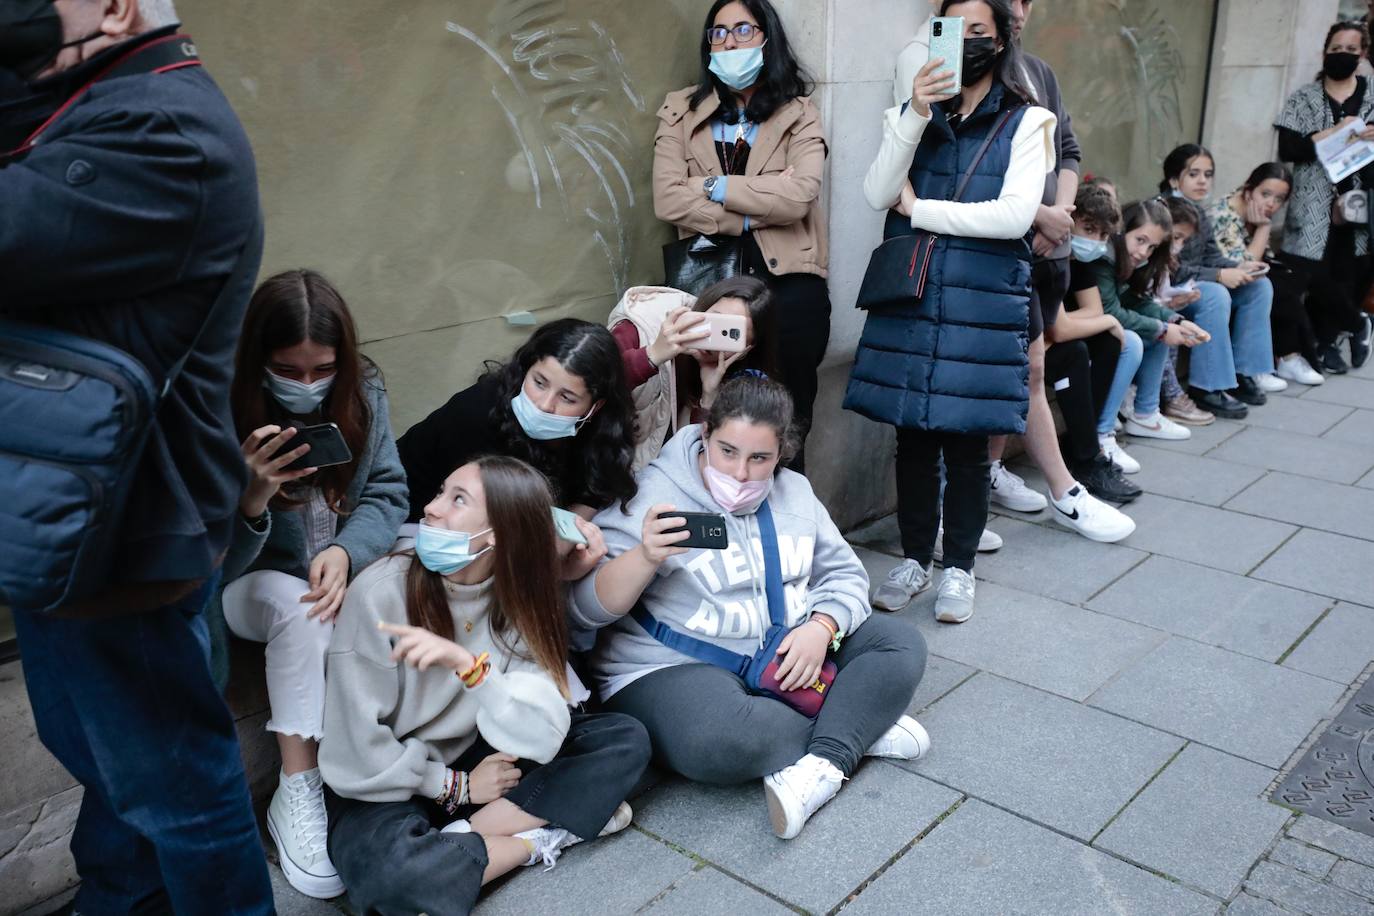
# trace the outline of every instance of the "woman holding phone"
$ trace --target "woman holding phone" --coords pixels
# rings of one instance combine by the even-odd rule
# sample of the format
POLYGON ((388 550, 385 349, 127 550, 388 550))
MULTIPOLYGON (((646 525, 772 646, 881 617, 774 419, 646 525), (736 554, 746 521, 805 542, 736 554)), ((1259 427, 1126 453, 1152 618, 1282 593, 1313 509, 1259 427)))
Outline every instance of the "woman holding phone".
POLYGON ((1293 165, 1293 193, 1285 221, 1280 260, 1297 275, 1306 297, 1319 347, 1319 370, 1341 375, 1350 368, 1340 350, 1341 336, 1349 334, 1351 363, 1359 368, 1368 359, 1371 345, 1371 319, 1359 307, 1371 281, 1369 224, 1336 223, 1333 216, 1339 197, 1374 187, 1368 167, 1334 185, 1317 157, 1315 144, 1358 120, 1367 125, 1359 137, 1374 140, 1374 95, 1368 79, 1355 73, 1359 62, 1368 52, 1369 36, 1360 22, 1339 22, 1332 26, 1325 39, 1322 69, 1315 81, 1300 87, 1287 99, 1274 125, 1278 132, 1278 158, 1293 165))
POLYGON ((317 746, 323 730, 326 650, 350 580, 388 551, 405 517, 406 484, 390 429, 388 403, 380 372, 358 349, 356 325, 342 296, 324 277, 310 270, 293 270, 269 278, 256 291, 246 312, 230 400, 250 478, 240 501, 240 512, 223 566, 225 585, 208 616, 216 624, 220 616, 237 637, 266 644, 266 676, 271 715, 266 727, 276 735, 282 763, 278 787, 268 808, 267 821, 286 879, 301 893, 322 899, 344 891, 325 849, 326 820, 317 746), (333 423, 352 457, 342 464, 287 470, 296 459, 309 460, 310 446, 296 444, 297 426, 333 423))
POLYGON ((508 457, 484 457, 454 470, 428 504, 413 548, 375 563, 354 582, 330 647, 321 770, 328 788, 329 848, 358 913, 468 913, 484 884, 520 866, 553 865, 563 849, 628 827, 633 813, 624 801, 649 762, 649 746, 643 727, 630 717, 612 714, 571 716, 565 662, 568 638, 547 481, 527 463, 508 457))
POLYGON ((657 456, 664 442, 684 424, 704 422, 724 381, 742 373, 778 379, 774 297, 767 284, 753 277, 734 277, 711 285, 695 301, 680 291, 649 287, 631 288, 612 312, 608 324, 622 352, 636 410, 636 472, 657 456), (736 338, 712 332, 712 316, 720 316, 743 325, 743 333, 736 338))
MULTIPOLYGON (((654 149, 653 190, 656 216, 676 227, 680 239, 700 234, 739 238, 742 272, 767 281, 777 301, 781 377, 792 393, 804 435, 817 392, 817 371, 828 345, 831 305, 827 289, 828 243, 825 215, 819 200, 828 149, 818 109, 809 97, 813 87, 793 54, 778 14, 769 0, 715 0, 707 11, 699 44, 700 74, 697 84, 668 94, 660 110, 654 149)), ((794 467, 801 470, 801 455, 794 458, 794 467)))
POLYGON ((903 714, 924 671, 926 650, 918 630, 905 621, 869 618, 866 572, 803 476, 783 467, 797 439, 790 394, 777 382, 748 376, 725 383, 704 424, 684 427, 640 475, 640 491, 625 509, 610 507, 595 519, 607 535, 608 559, 574 587, 572 617, 582 626, 603 627, 591 665, 607 710, 630 714, 645 724, 659 762, 690 779, 722 786, 762 779, 773 830, 785 840, 796 836, 810 816, 832 798, 865 755, 916 759, 930 747, 921 725, 903 714), (679 546, 692 536, 682 512, 705 513, 729 538, 724 549, 679 546), (762 689, 720 664, 722 653, 776 664, 770 688, 762 689), (781 697, 808 692, 820 677, 831 677, 818 712, 803 712, 781 697), (683 654, 683 638, 705 650, 707 656, 683 654))

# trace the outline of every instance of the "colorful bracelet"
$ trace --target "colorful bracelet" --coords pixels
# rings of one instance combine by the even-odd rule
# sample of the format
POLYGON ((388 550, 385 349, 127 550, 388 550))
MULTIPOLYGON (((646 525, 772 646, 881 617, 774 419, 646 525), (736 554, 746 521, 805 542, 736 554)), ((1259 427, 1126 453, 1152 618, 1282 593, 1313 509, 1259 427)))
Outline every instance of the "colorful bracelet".
POLYGON ((457 809, 470 803, 470 796, 468 774, 463 771, 459 771, 449 768, 447 772, 443 791, 433 800, 450 815, 456 813, 457 809))
POLYGON ((485 678, 490 667, 489 652, 482 652, 474 661, 473 665, 467 670, 458 674, 466 687, 470 689, 479 685, 485 678))

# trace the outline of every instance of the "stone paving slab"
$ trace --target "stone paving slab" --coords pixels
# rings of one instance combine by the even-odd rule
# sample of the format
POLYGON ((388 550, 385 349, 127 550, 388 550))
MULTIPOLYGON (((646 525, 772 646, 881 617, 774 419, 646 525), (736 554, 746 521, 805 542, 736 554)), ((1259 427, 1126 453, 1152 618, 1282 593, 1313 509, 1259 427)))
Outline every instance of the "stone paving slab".
POLYGON ((1288 831, 1289 836, 1328 851, 1342 858, 1349 859, 1374 867, 1374 837, 1358 833, 1336 824, 1303 814, 1288 831))
POLYGON ((1336 855, 1285 837, 1268 855, 1271 860, 1284 864, 1303 872, 1319 880, 1325 878, 1338 860, 1336 855))
POLYGON ((1287 811, 1264 800, 1262 795, 1277 771, 1192 743, 1147 787, 1093 844, 1225 899, 1237 891, 1253 862, 1263 854, 1291 816, 1287 811))
POLYGON ((1323 385, 1313 387, 1303 394, 1302 399, 1306 401, 1312 401, 1358 408, 1367 408, 1374 407, 1374 380, 1348 375, 1344 376, 1329 376, 1323 385))
POLYGON ((1374 471, 1373 471, 1361 479, 1356 485, 1367 489, 1374 489, 1374 471))
POLYGON ((1124 436, 1117 440, 1132 455, 1135 449, 1145 447, 1187 454, 1202 455, 1224 442, 1244 429, 1243 423, 1220 419, 1213 424, 1203 427, 1190 427, 1192 434, 1188 440, 1165 440, 1124 436))
POLYGON ((521 869, 480 901, 474 912, 480 916, 521 916, 553 910, 560 914, 601 914, 634 912, 698 866, 693 860, 650 838, 632 827, 604 840, 584 844, 567 849, 551 871, 538 866, 521 869))
POLYGON ((1374 904, 1345 890, 1319 882, 1293 869, 1268 861, 1258 863, 1246 882, 1245 889, 1249 894, 1271 900, 1291 911, 1319 916, 1374 916, 1374 904))
POLYGON ((1322 439, 1367 447, 1374 446, 1374 404, 1371 409, 1357 409, 1330 429, 1323 435, 1322 439))
MULTIPOLYGON (((1250 426, 1257 426, 1309 436, 1320 436, 1348 415, 1353 408, 1347 406, 1318 402, 1302 397, 1296 398, 1273 399, 1263 407, 1251 408, 1244 424, 1250 426)), ((1217 420, 1218 423, 1234 421, 1217 420)))
POLYGON ((949 916, 996 914, 1054 914, 1058 916, 1098 916, 1106 912, 1128 916, 1213 914, 1218 902, 977 801, 969 800, 893 865, 842 912, 847 916, 928 912, 949 916))
POLYGON ((1172 557, 1212 568, 1244 575, 1265 559, 1297 529, 1292 526, 1153 494, 1147 494, 1129 505, 1128 512, 1137 523, 1137 530, 1123 543, 1136 549, 1172 557))
MULTIPOLYGON (((1223 467, 1235 469, 1245 465, 1315 478, 1342 484, 1354 483, 1374 467, 1374 452, 1369 447, 1325 437, 1315 438, 1258 427, 1250 427, 1211 452, 1206 460, 1219 459, 1223 467)), ((1231 493, 1214 504, 1221 505, 1237 493, 1231 493)))
POLYGON ((1242 894, 1229 904, 1225 910, 1226 916, 1291 916, 1292 911, 1285 910, 1270 902, 1247 894, 1242 894))
POLYGON ((1091 609, 1269 661, 1277 661, 1331 604, 1328 599, 1166 557, 1152 556, 1087 604, 1091 609))
POLYGON ((961 798, 956 792, 880 760, 867 760, 835 798, 813 817, 797 840, 781 841, 771 832, 761 783, 725 788, 693 785, 677 780, 664 783, 642 800, 635 822, 647 831, 733 874, 738 875, 792 904, 820 914, 838 905, 857 887, 961 798))
POLYGON ((1228 503, 1226 508, 1269 519, 1277 519, 1313 529, 1374 541, 1374 493, 1358 488, 1282 473, 1271 473, 1228 503))
POLYGON ((994 521, 990 526, 1005 538, 1006 545, 997 553, 977 555, 974 572, 979 582, 987 581, 1073 604, 1081 603, 1145 559, 1145 554, 1125 546, 1096 543, 1051 523, 1040 525, 1007 517, 994 521))
POLYGON ((932 616, 921 615, 916 618, 931 651, 960 663, 1075 700, 1085 700, 1111 677, 1168 638, 1166 633, 1064 603, 983 581, 977 587, 976 612, 966 623, 956 626, 939 623, 932 616))
POLYGON ((709 866, 702 866, 675 884, 665 893, 639 912, 656 916, 700 916, 704 914, 738 914, 747 913, 753 916, 783 916, 794 912, 771 898, 709 866))
POLYGON ((1355 603, 1368 602, 1373 591, 1370 571, 1374 569, 1374 543, 1319 531, 1302 530, 1251 574, 1256 578, 1355 603))
POLYGON ((1087 841, 1092 838, 1171 757, 1184 744, 1180 739, 1044 692, 986 674, 979 674, 937 703, 921 719, 932 736, 933 749, 925 758, 904 766, 987 801, 1087 841))
POLYGON ((1339 684, 1224 650, 1175 637, 1170 639, 1089 699, 1092 705, 1276 769, 1281 767, 1320 719, 1329 714, 1345 689, 1339 684))
MULTIPOLYGON (((1256 431, 1246 428, 1213 450, 1205 457, 1133 443, 1127 452, 1141 464, 1141 470, 1129 479, 1147 492, 1212 506, 1220 506, 1264 475, 1262 467, 1246 467, 1254 462, 1234 463, 1216 460, 1213 456, 1256 431)), ((1124 510, 1129 514, 1130 510, 1128 505, 1124 510)))
POLYGON ((1374 609, 1341 602, 1331 609, 1323 620, 1312 630, 1283 662, 1285 666, 1343 683, 1353 683, 1374 658, 1374 609))
POLYGON ((1350 861, 1340 861, 1333 867, 1330 877, 1331 882, 1337 886, 1361 895, 1367 898, 1374 898, 1374 868, 1350 861))
POLYGON ((932 654, 928 656, 925 673, 908 708, 908 714, 916 715, 969 677, 976 673, 975 669, 957 662, 932 654))
POLYGON ((290 886, 280 868, 272 863, 268 868, 277 916, 338 916, 345 911, 346 897, 341 897, 328 901, 314 899, 298 892, 290 886))

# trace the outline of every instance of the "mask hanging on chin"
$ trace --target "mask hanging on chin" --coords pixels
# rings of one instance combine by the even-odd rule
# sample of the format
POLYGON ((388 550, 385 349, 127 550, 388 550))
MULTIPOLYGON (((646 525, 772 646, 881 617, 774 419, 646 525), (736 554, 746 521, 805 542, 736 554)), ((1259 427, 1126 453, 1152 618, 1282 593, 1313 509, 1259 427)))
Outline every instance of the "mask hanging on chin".
POLYGON ((965 38, 963 49, 962 72, 961 82, 964 88, 976 83, 994 69, 1001 52, 997 49, 995 39, 989 37, 965 38))

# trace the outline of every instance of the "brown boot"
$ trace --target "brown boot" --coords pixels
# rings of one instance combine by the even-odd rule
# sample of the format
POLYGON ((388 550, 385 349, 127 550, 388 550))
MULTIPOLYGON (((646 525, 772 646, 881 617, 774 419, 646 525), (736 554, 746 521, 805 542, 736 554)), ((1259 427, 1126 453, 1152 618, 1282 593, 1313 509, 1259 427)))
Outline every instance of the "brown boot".
POLYGON ((1181 424, 1192 426, 1206 426, 1215 422, 1215 415, 1199 408, 1193 400, 1185 393, 1167 401, 1162 407, 1162 413, 1166 416, 1181 424))

